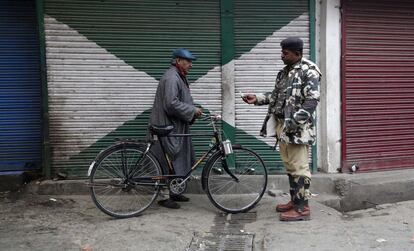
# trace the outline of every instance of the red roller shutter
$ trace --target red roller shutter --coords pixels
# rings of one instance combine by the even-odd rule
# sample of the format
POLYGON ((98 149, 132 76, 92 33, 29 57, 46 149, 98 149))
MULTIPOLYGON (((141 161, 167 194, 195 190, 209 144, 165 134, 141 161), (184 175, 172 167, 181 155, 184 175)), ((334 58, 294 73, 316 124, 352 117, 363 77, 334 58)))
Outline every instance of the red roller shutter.
POLYGON ((389 169, 410 168, 414 167, 414 1, 378 0, 343 0, 342 43, 342 100, 343 104, 342 113, 342 122, 343 144, 342 155, 343 167, 346 171, 353 163, 359 165, 361 171, 389 169))

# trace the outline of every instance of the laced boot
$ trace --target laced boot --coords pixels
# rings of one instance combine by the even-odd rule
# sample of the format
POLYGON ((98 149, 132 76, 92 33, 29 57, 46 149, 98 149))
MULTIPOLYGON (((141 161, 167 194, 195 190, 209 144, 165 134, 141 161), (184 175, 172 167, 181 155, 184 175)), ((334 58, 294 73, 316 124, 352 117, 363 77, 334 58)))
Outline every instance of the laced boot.
POLYGON ((309 186, 310 182, 303 177, 299 177, 296 188, 297 188, 294 192, 294 197, 293 201, 294 207, 290 210, 286 212, 281 213, 280 216, 280 220, 283 221, 293 221, 310 220, 310 209, 309 207, 307 194, 309 193, 309 186))

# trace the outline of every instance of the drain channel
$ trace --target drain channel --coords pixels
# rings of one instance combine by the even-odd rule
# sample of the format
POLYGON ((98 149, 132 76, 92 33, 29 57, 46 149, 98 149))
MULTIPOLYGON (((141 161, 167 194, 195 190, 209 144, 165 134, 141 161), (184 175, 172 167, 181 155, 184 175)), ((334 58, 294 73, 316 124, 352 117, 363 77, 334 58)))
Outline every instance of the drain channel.
POLYGON ((253 250, 253 246, 254 234, 244 232, 244 224, 256 221, 257 216, 256 212, 247 212, 249 213, 229 214, 221 213, 217 214, 214 220, 214 226, 211 227, 210 232, 195 232, 187 251, 193 251, 249 251, 253 250))
POLYGON ((202 251, 200 250, 207 251, 249 251, 253 250, 253 241, 254 235, 250 234, 232 234, 216 233, 207 232, 203 233, 195 233, 190 245, 187 251, 202 251))

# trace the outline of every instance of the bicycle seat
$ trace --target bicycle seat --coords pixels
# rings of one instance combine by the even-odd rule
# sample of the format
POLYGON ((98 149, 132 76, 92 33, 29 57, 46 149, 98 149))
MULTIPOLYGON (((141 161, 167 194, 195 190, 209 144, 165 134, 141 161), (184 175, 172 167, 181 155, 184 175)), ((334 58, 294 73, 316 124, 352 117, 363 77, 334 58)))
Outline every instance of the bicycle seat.
POLYGON ((162 137, 163 136, 167 136, 174 128, 174 126, 173 125, 161 126, 150 125, 149 128, 152 134, 162 137))

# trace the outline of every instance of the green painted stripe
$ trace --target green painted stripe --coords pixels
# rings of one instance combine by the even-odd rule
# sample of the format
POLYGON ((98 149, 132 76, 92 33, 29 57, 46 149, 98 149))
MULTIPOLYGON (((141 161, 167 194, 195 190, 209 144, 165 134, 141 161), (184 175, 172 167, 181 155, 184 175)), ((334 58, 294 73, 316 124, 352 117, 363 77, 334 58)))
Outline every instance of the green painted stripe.
MULTIPOLYGON (((145 139, 147 130, 146 126, 149 120, 150 110, 148 110, 139 115, 133 120, 125 122, 123 125, 99 140, 89 147, 70 159, 64 166, 63 170, 69 174, 69 177, 85 177, 87 168, 99 152, 104 149, 115 143, 115 139, 120 138, 128 138, 145 139)), ((233 128, 229 130, 237 130, 237 135, 239 135, 247 141, 252 143, 244 146, 257 152, 264 160, 267 167, 270 168, 270 173, 278 173, 282 167, 282 163, 278 162, 275 169, 275 164, 269 161, 269 156, 273 156, 278 153, 272 151, 267 144, 244 132, 233 128)), ((207 136, 193 137, 193 143, 196 150, 196 157, 199 158, 209 149, 209 145, 211 141, 211 137, 207 136)), ((193 133, 198 133, 202 132, 211 133, 212 129, 208 121, 203 121, 197 120, 195 124, 190 128, 193 133)), ((222 125, 218 124, 219 127, 233 127, 222 120, 222 125)), ((202 163, 196 173, 200 173, 205 163, 202 163)), ((204 110, 207 115, 210 111, 204 110)))
MULTIPOLYGON (((141 139, 146 139, 149 118, 151 111, 147 110, 132 120, 126 122, 121 126, 96 142, 92 145, 78 154, 74 156, 64 164, 63 169, 68 173, 70 177, 84 177, 88 166, 99 153, 102 150, 108 147, 116 142, 116 139, 128 138, 141 139)), ((201 157, 202 153, 206 152, 209 148, 209 144, 211 141, 211 137, 207 136, 198 136, 193 138, 193 144, 195 148, 197 158, 201 157)), ((199 133, 203 132, 207 133, 212 133, 212 129, 208 121, 203 121, 197 120, 195 124, 191 128, 191 132, 195 133, 199 133)), ((208 114, 208 110, 203 110, 208 114)), ((218 123, 219 128, 222 126, 218 123)))
POLYGON ((280 29, 299 16, 308 11, 308 4, 307 0, 261 0, 257 1, 245 0, 235 1, 235 15, 234 19, 235 25, 235 33, 236 57, 239 57, 248 51, 275 31, 280 29))
MULTIPOLYGON (((233 60, 235 52, 234 41, 234 4, 233 0, 221 0, 221 64, 224 65, 233 60)), ((223 131, 226 138, 235 143, 235 128, 224 122, 223 127, 223 131)), ((234 88, 234 83, 222 83, 229 88, 234 88)), ((234 111, 234 106, 230 107, 223 107, 223 109, 233 109, 234 111)), ((224 72, 221 74, 230 74, 232 73, 224 72)), ((231 94, 226 92, 224 95, 228 95, 231 94)), ((224 96, 223 100, 228 98, 224 96)))
POLYGON ((182 47, 189 49, 197 56, 198 60, 194 62, 194 66, 189 77, 191 83, 204 75, 215 66, 220 65, 220 3, 216 0, 199 1, 195 0, 176 1, 162 0, 142 0, 138 1, 116 0, 97 1, 93 0, 45 0, 46 13, 69 26, 96 43, 135 68, 148 74, 157 79, 161 77, 168 66, 171 59, 172 49, 182 47))
POLYGON ((221 65, 224 65, 233 60, 235 52, 234 43, 234 4, 233 0, 221 0, 221 61, 221 65))
POLYGON ((42 101, 42 141, 43 145, 42 150, 42 169, 43 175, 47 178, 51 178, 51 150, 49 133, 48 92, 47 80, 46 59, 46 45, 45 41, 44 18, 44 9, 43 0, 36 0, 36 10, 38 26, 38 30, 40 47, 40 76, 42 101))
MULTIPOLYGON (((310 23, 309 21, 310 29, 310 58, 314 63, 316 60, 316 48, 315 43, 316 39, 315 32, 315 4, 315 0, 309 0, 309 15, 310 23)), ((317 169, 317 146, 315 145, 311 147, 312 154, 312 158, 311 171, 316 173, 317 169)), ((315 117, 315 119, 317 125, 317 121, 315 117)), ((317 130, 316 126, 315 129, 317 130)))
MULTIPOLYGON (((271 146, 251 135, 237 128, 234 128, 237 136, 236 143, 240 144, 244 147, 252 150, 259 154, 259 155, 263 160, 270 174, 276 174, 284 172, 284 168, 278 152, 273 150, 271 146)), ((227 127, 232 127, 227 124, 227 127)), ((226 124, 224 121, 223 124, 226 124)))

